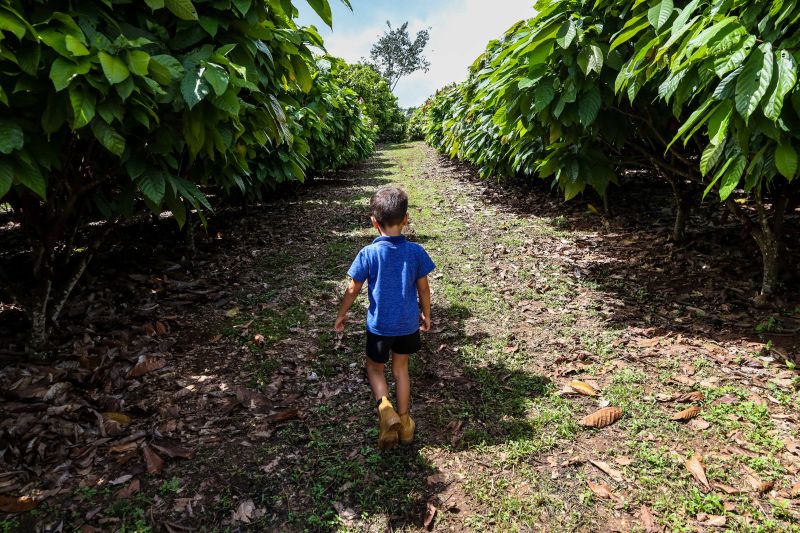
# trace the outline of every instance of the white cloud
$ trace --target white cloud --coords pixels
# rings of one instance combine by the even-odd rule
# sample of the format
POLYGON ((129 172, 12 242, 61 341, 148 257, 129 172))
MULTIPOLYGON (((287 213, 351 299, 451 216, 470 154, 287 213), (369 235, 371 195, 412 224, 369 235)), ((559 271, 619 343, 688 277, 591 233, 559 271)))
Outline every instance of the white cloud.
MULTIPOLYGON (((409 21, 409 29, 412 36, 420 29, 431 27, 431 37, 425 53, 431 64, 428 73, 418 72, 402 79, 398 84, 395 91, 403 107, 419 105, 439 88, 449 83, 465 80, 469 66, 484 50, 488 41, 499 37, 516 21, 533 16, 532 0, 451 0, 442 2, 425 17, 409 21)), ((353 32, 342 33, 335 31, 326 37, 326 48, 331 53, 352 62, 368 56, 371 46, 384 30, 384 26, 376 25, 353 32)))

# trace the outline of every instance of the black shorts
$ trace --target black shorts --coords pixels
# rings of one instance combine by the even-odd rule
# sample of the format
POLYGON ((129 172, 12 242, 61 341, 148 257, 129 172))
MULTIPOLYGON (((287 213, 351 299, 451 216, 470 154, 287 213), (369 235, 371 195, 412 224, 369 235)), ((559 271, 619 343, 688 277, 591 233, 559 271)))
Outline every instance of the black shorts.
POLYGON ((387 363, 392 353, 404 355, 416 353, 421 347, 421 341, 419 329, 416 332, 402 336, 383 336, 367 331, 366 344, 366 351, 368 358, 377 363, 387 363))

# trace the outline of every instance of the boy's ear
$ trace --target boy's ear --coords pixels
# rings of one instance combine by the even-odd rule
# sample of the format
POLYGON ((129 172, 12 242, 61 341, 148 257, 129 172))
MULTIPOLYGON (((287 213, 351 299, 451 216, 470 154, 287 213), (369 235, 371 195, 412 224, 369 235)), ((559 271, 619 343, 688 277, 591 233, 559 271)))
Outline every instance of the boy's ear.
POLYGON ((370 216, 370 219, 374 228, 377 230, 380 230, 380 226, 378 222, 374 216, 370 216))
POLYGON ((410 214, 406 213, 403 219, 402 224, 404 225, 408 225, 409 223, 409 215, 410 214))

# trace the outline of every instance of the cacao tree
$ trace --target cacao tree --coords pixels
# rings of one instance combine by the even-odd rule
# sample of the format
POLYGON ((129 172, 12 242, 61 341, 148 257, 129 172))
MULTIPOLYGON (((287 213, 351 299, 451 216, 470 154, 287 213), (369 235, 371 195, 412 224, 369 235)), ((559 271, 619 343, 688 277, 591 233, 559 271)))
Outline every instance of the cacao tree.
MULTIPOLYGON (((309 45, 322 46, 322 40, 313 28, 298 28, 293 19, 298 13, 290 0, 149 0, 133 3, 126 0, 90 0, 79 2, 1 0, 0 5, 0 183, 0 203, 7 203, 29 242, 29 253, 6 252, 0 271, 3 287, 30 316, 32 346, 41 347, 70 293, 105 237, 117 223, 140 213, 168 211, 182 226, 191 211, 200 217, 211 208, 202 190, 246 193, 284 180, 304 178, 302 142, 295 142, 292 102, 313 89, 315 70, 309 45)), ((331 9, 326 0, 308 1, 329 25, 331 9)))
POLYGON ((587 185, 604 196, 610 183, 622 184, 629 172, 646 173, 668 181, 675 192, 677 206, 674 238, 682 239, 691 193, 716 190, 720 198, 750 228, 765 260, 761 294, 775 292, 780 261, 782 220, 798 199, 795 124, 798 118, 795 56, 799 30, 794 3, 754 4, 729 0, 681 2, 611 1, 554 0, 538 2, 536 16, 513 26, 501 39, 490 43, 471 69, 470 77, 456 88, 437 94, 427 112, 427 140, 444 152, 477 165, 483 175, 522 175, 551 179, 569 199, 583 192, 587 185), (749 196, 734 201, 731 193, 739 187, 749 196), (753 217, 741 204, 754 205, 753 217))

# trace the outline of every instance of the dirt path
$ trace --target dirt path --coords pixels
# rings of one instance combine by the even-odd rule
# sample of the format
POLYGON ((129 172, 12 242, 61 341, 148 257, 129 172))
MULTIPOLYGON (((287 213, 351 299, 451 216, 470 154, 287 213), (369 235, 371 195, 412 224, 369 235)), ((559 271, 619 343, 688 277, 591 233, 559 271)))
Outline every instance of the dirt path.
MULTIPOLYGON (((638 248, 632 231, 557 215, 547 194, 522 198, 490 188, 416 143, 386 148, 364 166, 337 179, 319 180, 294 200, 240 220, 227 220, 217 231, 242 234, 234 244, 208 251, 202 276, 224 286, 225 298, 191 306, 161 339, 172 352, 169 366, 143 379, 138 398, 148 439, 166 436, 197 449, 191 461, 170 461, 158 475, 134 471, 142 486, 134 496, 120 498, 116 487, 76 489, 39 513, 34 522, 130 531, 148 530, 423 530, 427 524, 439 531, 619 531, 694 530, 721 525, 734 531, 798 531, 800 501, 790 495, 800 470, 797 378, 774 355, 797 349, 798 337, 775 331, 773 351, 764 351, 763 316, 751 316, 734 297, 699 305, 704 289, 679 272, 670 272, 666 254, 638 248), (345 338, 339 340, 330 330, 351 258, 372 238, 365 213, 368 199, 377 186, 392 183, 407 189, 412 207, 409 237, 423 244, 439 266, 432 278, 434 327, 412 364, 413 412, 419 427, 415 445, 382 454, 375 449, 376 422, 363 368, 364 297, 359 300, 345 338), (583 416, 607 405, 623 408, 623 419, 604 429, 586 429, 578 423, 583 416), (577 378, 602 391, 599 397, 576 395, 566 385, 577 378), (685 463, 697 452, 709 484, 694 479, 685 463), (701 407, 700 415, 687 423, 670 420, 671 415, 691 405, 701 407), (644 271, 630 258, 640 252, 650 259, 644 271), (686 404, 675 397, 695 391, 703 394, 686 404), (649 293, 658 285, 669 285, 672 293, 649 293), (633 250, 627 257, 614 251, 626 245, 633 250)), ((106 480, 130 473, 130 463, 102 462, 106 480)), ((789 325, 799 316, 788 314, 780 324, 789 325)), ((658 232, 640 237, 657 243, 658 232)))

